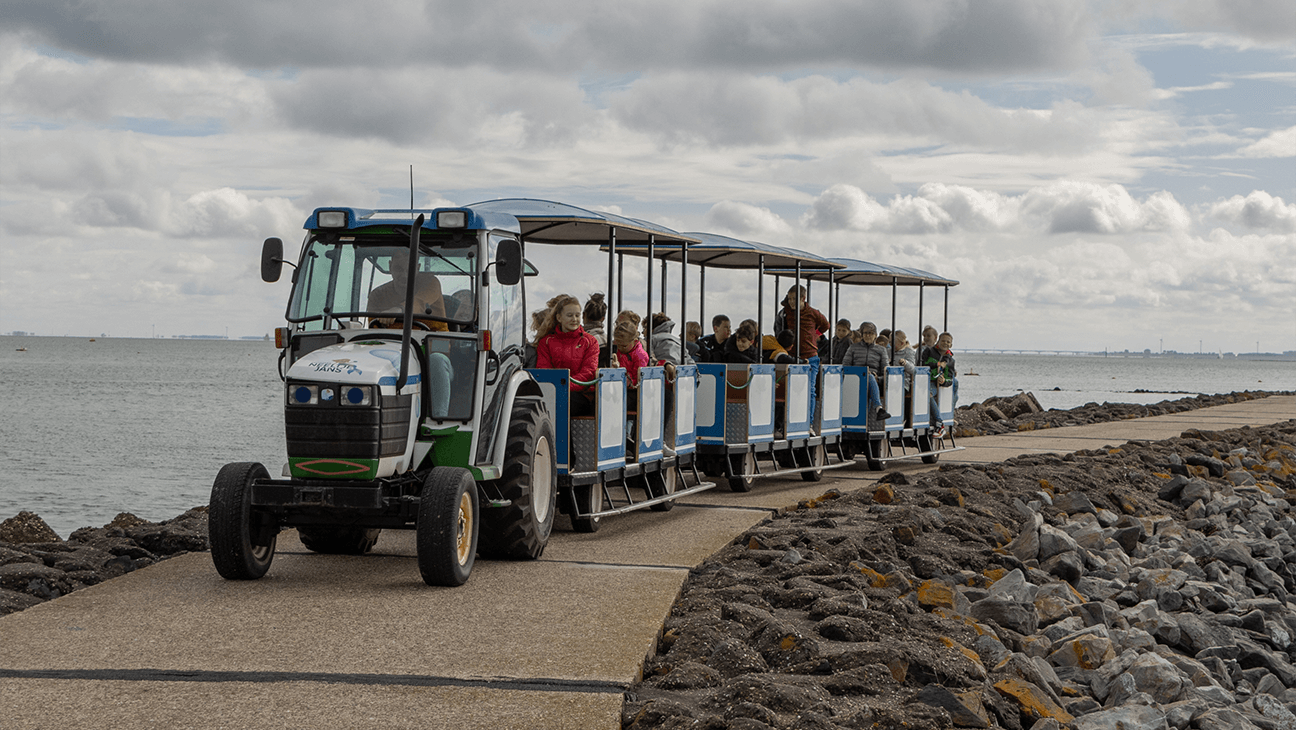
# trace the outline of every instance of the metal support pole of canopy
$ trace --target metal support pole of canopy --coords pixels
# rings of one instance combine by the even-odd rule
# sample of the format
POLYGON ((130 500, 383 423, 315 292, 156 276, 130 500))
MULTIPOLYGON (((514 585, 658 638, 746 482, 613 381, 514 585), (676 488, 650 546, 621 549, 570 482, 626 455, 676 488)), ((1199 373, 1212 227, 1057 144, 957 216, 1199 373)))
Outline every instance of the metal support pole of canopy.
POLYGON ((892 300, 891 327, 894 333, 896 326, 897 308, 898 286, 898 279, 893 276, 892 300))
MULTIPOLYGON (((777 332, 777 319, 780 308, 779 291, 781 288, 781 277, 776 274, 775 281, 774 294, 775 298, 773 326, 771 332, 777 332)), ((761 297, 761 306, 763 309, 763 294, 761 297)), ((763 264, 763 254, 761 260, 763 264)), ((763 273, 761 279, 763 282, 763 273)))
POLYGON ((795 339, 795 357, 799 360, 801 357, 801 343, 802 339, 800 331, 802 312, 802 297, 800 296, 801 278, 801 261, 797 260, 795 266, 795 278, 794 291, 796 294, 796 300, 795 327, 791 330, 795 339))
POLYGON ((705 293, 705 265, 699 266, 699 287, 700 291, 699 300, 699 322, 705 327, 706 323, 705 310, 705 304, 706 300, 705 293))
MULTIPOLYGON (((615 228, 609 228, 608 280, 607 302, 613 301, 613 295, 615 279, 614 263, 617 259, 616 242, 616 233, 615 228)), ((613 309, 609 307, 606 315, 605 336, 607 351, 607 358, 609 363, 614 362, 612 337, 614 328, 615 315, 613 309)), ((618 304, 620 297, 620 291, 618 287, 616 293, 618 304)))
POLYGON ((837 311, 834 300, 834 271, 829 268, 828 275, 828 288, 827 293, 829 310, 828 323, 828 362, 823 364, 832 364, 836 324, 836 315, 837 311))
MULTIPOLYGON (((662 307, 657 311, 666 312, 668 270, 667 272, 667 260, 663 258, 661 265, 660 303, 662 307)), ((648 260, 651 262, 651 258, 648 260)))
MULTIPOLYGON (((758 326, 757 337, 757 342, 759 343, 763 329, 763 298, 764 254, 758 255, 758 299, 757 322, 758 326)), ((776 275, 776 287, 778 277, 776 275)))
POLYGON ((655 236, 650 234, 648 238, 647 249, 647 266, 645 314, 644 318, 645 328, 645 342, 649 363, 653 364, 652 339, 652 320, 653 268, 652 264, 654 252, 655 236))
POLYGON ((947 283, 944 287, 944 298, 943 325, 942 330, 948 332, 949 328, 948 321, 949 286, 947 283))
POLYGON ((924 282, 920 282, 918 289, 919 294, 918 321, 918 329, 920 337, 924 326, 924 282))
MULTIPOLYGON (((681 323, 680 327, 684 328, 681 332, 681 342, 685 352, 687 349, 687 295, 688 246, 687 242, 681 242, 681 297, 680 301, 681 323)), ((701 324, 701 318, 698 323, 701 324)))
MULTIPOLYGON (((617 282, 623 282, 624 255, 617 255, 617 282)), ((616 314, 624 309, 623 302, 622 292, 620 287, 618 287, 616 301, 616 314)), ((607 334, 610 342, 611 334, 611 329, 607 334)))

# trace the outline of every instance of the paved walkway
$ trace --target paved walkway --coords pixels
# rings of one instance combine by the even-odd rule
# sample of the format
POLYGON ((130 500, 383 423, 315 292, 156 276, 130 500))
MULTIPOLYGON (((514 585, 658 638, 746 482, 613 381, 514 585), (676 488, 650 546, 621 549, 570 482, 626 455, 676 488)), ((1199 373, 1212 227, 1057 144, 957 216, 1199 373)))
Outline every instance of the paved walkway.
MULTIPOLYGON (((609 520, 593 536, 566 531, 563 517, 542 560, 525 563, 479 561, 468 584, 456 589, 430 589, 418 578, 412 532, 384 532, 375 554, 356 558, 310 554, 286 532, 269 575, 256 582, 226 582, 217 576, 206 553, 183 556, 0 619, 0 726, 7 728, 353 728, 618 729, 623 688, 635 680, 689 569, 779 507, 837 488, 862 488, 882 475, 859 467, 828 472, 821 483, 805 483, 798 478, 758 481, 752 493, 736 494, 720 488, 688 498, 669 513, 639 512, 609 520)), ((1067 452, 1137 439, 1163 439, 1193 428, 1216 430, 1296 419, 1296 397, 1275 397, 1168 416, 962 440, 966 450, 943 456, 943 463, 984 463, 1024 453, 1067 452)), ((932 467, 906 463, 899 471, 921 471, 932 467)))

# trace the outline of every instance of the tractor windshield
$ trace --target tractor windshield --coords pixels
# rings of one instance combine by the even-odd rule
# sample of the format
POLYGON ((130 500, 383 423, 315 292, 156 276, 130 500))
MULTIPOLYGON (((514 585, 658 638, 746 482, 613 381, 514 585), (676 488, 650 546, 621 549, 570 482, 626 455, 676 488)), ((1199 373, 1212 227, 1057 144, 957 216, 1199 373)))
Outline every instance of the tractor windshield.
MULTIPOLYGON (((404 322, 407 297, 409 234, 394 230, 390 233, 342 235, 333 232, 312 234, 300 263, 287 319, 294 322, 319 323, 317 328, 332 328, 330 320, 359 322, 361 326, 400 328, 404 322)), ((414 280, 413 327, 434 330, 461 329, 476 323, 476 238, 452 237, 422 232, 414 280)))

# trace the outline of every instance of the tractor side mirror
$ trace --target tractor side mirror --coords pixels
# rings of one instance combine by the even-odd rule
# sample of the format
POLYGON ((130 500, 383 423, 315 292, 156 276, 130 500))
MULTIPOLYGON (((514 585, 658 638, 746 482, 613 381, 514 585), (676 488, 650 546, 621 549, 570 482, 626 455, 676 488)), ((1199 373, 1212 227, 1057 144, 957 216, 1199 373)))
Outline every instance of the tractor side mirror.
POLYGON ((264 241, 261 260, 261 274, 263 281, 270 283, 277 282, 281 275, 283 260, 283 245, 281 239, 272 236, 264 241))
POLYGON ((496 279, 501 285, 509 286, 517 284, 522 276, 523 261, 521 245, 517 240, 506 239, 499 242, 497 248, 497 255, 495 263, 496 269, 496 279))

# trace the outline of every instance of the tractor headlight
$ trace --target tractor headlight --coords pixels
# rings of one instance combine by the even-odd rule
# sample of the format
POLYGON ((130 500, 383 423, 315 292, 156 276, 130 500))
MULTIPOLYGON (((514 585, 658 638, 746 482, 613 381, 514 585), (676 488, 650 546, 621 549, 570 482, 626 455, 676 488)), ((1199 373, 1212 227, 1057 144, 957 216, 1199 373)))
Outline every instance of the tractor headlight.
POLYGON ((340 387, 339 404, 343 406, 368 406, 373 404, 373 397, 372 388, 368 386, 359 386, 349 385, 340 387))
POLYGON ((293 384, 288 387, 288 403, 291 405, 314 405, 318 403, 320 399, 319 387, 314 385, 307 385, 293 384))
POLYGON ((319 211, 317 215, 317 224, 319 228, 343 228, 347 227, 347 211, 319 211))

